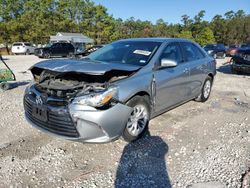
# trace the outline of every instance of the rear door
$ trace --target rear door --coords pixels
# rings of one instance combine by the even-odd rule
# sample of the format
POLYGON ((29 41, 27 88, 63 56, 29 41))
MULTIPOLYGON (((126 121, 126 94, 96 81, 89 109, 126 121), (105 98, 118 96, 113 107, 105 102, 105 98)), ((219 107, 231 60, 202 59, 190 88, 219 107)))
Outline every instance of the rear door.
POLYGON ((190 74, 188 88, 188 92, 187 94, 189 98, 196 97, 200 92, 204 79, 204 72, 206 68, 206 56, 199 48, 199 47, 194 44, 190 42, 180 42, 181 46, 184 56, 184 60, 190 70, 190 74))
POLYGON ((52 44, 52 46, 50 48, 51 54, 54 56, 58 56, 60 53, 60 48, 59 50, 60 46, 59 48, 60 44, 61 43, 56 43, 52 44))
POLYGON ((178 65, 175 67, 167 68, 161 67, 159 66, 154 72, 155 92, 154 90, 155 96, 155 109, 157 112, 164 111, 164 110, 173 106, 187 99, 189 80, 189 68, 187 64, 183 63, 183 58, 182 54, 181 49, 178 43, 171 43, 166 46, 161 55, 159 58, 159 63, 162 59, 166 59, 176 61, 178 65))

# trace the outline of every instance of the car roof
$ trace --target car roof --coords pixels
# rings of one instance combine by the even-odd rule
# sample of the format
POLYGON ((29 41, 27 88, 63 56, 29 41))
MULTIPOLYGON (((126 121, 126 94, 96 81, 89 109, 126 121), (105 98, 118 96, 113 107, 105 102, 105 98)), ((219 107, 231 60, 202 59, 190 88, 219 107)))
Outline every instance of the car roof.
POLYGON ((158 42, 182 42, 180 41, 187 42, 193 42, 193 41, 181 38, 161 38, 155 37, 157 38, 134 38, 122 39, 118 41, 143 41, 158 42))

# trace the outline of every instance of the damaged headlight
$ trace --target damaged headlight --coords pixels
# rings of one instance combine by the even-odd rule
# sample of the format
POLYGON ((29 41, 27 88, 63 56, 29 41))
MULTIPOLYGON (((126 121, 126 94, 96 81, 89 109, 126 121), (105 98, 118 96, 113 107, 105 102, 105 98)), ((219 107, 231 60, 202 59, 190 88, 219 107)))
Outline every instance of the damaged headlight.
POLYGON ((110 88, 102 92, 92 93, 84 96, 80 96, 75 98, 72 103, 74 104, 85 105, 95 107, 101 107, 105 105, 106 104, 112 100, 110 99, 118 99, 118 88, 116 87, 110 87, 110 88))

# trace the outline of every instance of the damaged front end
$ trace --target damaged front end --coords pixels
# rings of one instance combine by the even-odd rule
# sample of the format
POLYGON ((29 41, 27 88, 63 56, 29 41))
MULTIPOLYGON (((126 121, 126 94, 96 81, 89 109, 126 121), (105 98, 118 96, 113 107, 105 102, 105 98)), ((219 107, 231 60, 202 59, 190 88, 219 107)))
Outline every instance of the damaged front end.
POLYGON ((250 74, 250 50, 248 49, 244 50, 240 50, 236 53, 235 57, 234 55, 231 61, 232 63, 231 68, 233 73, 243 73, 250 74))
POLYGON ((41 130, 67 139, 86 142, 107 142, 115 139, 119 137, 123 131, 126 123, 132 111, 132 109, 119 101, 119 89, 115 82, 119 80, 125 79, 138 70, 138 68, 134 70, 118 70, 112 69, 108 70, 103 73, 99 73, 87 71, 88 72, 73 70, 69 70, 61 72, 48 68, 42 68, 42 66, 35 66, 31 68, 34 79, 33 83, 26 89, 24 100, 24 105, 26 118, 31 125, 41 130))

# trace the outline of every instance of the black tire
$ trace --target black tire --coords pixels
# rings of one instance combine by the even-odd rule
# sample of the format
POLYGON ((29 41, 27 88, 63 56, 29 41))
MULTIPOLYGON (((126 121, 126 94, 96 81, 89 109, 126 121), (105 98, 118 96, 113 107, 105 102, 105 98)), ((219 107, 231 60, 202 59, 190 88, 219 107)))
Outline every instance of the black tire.
POLYGON ((0 91, 5 91, 9 89, 10 88, 10 84, 6 82, 2 82, 4 83, 0 83, 0 91))
POLYGON ((51 54, 48 52, 46 52, 43 56, 44 58, 49 59, 51 58, 51 54))
POLYGON ((26 55, 30 55, 30 51, 28 49, 25 54, 26 55))
MULTIPOLYGON (((143 106, 145 109, 145 111, 144 111, 147 115, 147 120, 143 121, 144 123, 145 121, 145 125, 141 132, 137 135, 132 135, 129 130, 128 126, 129 122, 131 119, 129 118, 126 125, 123 133, 122 136, 123 137, 125 141, 130 142, 134 141, 142 137, 146 133, 148 129, 148 125, 150 117, 150 101, 148 96, 135 96, 127 102, 127 105, 133 108, 138 106, 143 106)), ((135 110, 133 110, 130 117, 132 117, 135 110)), ((139 126, 140 125, 136 126, 139 127, 139 126)), ((138 121, 139 123, 139 120, 138 121)))
POLYGON ((213 81, 213 79, 209 76, 205 79, 202 89, 201 93, 196 99, 195 97, 195 101, 199 102, 203 102, 207 101, 210 95, 212 87, 213 81), (210 86, 209 92, 208 92, 206 83, 209 82, 210 86))

